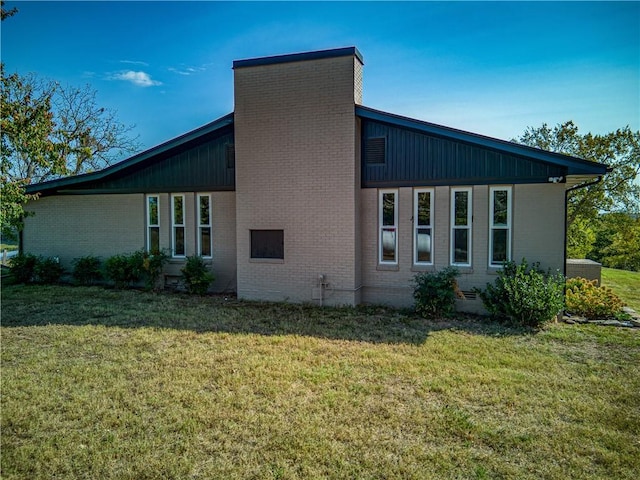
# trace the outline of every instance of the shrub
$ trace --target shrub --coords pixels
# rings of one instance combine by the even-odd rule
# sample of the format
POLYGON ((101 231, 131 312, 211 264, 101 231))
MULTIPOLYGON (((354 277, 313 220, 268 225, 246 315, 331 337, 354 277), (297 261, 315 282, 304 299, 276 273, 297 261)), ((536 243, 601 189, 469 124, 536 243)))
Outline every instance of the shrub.
POLYGON ((104 268, 106 277, 113 282, 116 288, 124 288, 140 281, 142 274, 142 264, 139 256, 135 254, 129 255, 120 254, 107 258, 104 264, 104 268))
POLYGON ((590 281, 583 278, 572 278, 567 280, 565 298, 567 310, 572 313, 584 316, 588 318, 599 318, 612 317, 620 313, 624 304, 620 298, 614 294, 612 290, 606 287, 597 285, 597 280, 590 281))
POLYGON ((158 289, 158 280, 162 272, 164 264, 166 263, 169 257, 165 251, 161 251, 152 253, 142 250, 132 254, 135 258, 134 262, 138 262, 140 267, 145 284, 146 290, 158 289))
POLYGON ((513 261, 505 263, 502 270, 498 272, 498 277, 493 285, 487 284, 486 290, 473 289, 479 295, 482 300, 487 311, 495 318, 523 326, 537 327, 550 320, 556 315, 561 312, 564 304, 563 297, 564 277, 560 274, 546 273, 539 269, 539 264, 535 263, 530 266, 524 258, 519 266, 513 261))
POLYGON ((35 267, 38 260, 36 255, 20 253, 11 260, 11 272, 16 283, 30 283, 34 281, 35 277, 35 267))
POLYGON ((94 256, 86 256, 75 259, 73 262, 74 267, 72 273, 75 283, 81 285, 91 285, 102 279, 102 273, 100 269, 101 265, 101 262, 99 258, 94 256))
POLYGON ((55 257, 38 257, 34 269, 34 275, 36 282, 44 284, 53 284, 58 283, 64 271, 64 270, 60 264, 59 259, 55 257))
POLYGON ((193 294, 204 295, 215 278, 213 274, 208 269, 201 256, 191 256, 187 258, 185 266, 181 270, 183 280, 189 293, 193 294))
POLYGON ((457 288, 457 283, 456 278, 460 272, 454 267, 448 267, 438 272, 432 273, 423 273, 419 274, 414 277, 414 289, 415 309, 417 313, 424 317, 429 318, 444 316, 450 316, 454 313, 457 288))

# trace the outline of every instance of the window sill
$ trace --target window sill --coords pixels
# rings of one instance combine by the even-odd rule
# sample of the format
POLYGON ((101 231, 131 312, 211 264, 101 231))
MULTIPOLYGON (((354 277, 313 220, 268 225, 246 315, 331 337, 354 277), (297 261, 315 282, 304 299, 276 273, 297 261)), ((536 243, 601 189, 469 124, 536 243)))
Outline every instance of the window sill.
POLYGON ((256 263, 277 264, 285 264, 284 259, 275 259, 263 258, 265 259, 259 258, 250 258, 248 263, 256 263))
POLYGON ((419 265, 414 264, 411 268, 412 273, 413 272, 435 272, 436 270, 435 265, 431 264, 431 265, 419 265))
POLYGON ((376 268, 376 270, 381 271, 399 271, 399 266, 396 264, 378 264, 376 268))

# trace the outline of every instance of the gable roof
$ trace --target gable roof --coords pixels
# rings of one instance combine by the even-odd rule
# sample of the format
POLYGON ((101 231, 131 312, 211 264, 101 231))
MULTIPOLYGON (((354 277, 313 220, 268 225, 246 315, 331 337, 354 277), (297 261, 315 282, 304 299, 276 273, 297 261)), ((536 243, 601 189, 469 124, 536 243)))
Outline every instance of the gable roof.
MULTIPOLYGON (((355 115, 366 121, 373 121, 403 130, 438 138, 505 155, 507 159, 516 158, 529 160, 548 165, 548 172, 563 172, 566 177, 567 188, 606 174, 611 169, 606 165, 523 145, 385 112, 356 104, 355 115)), ((172 161, 179 154, 190 148, 195 148, 205 140, 228 130, 231 134, 231 140, 225 139, 226 143, 232 143, 234 116, 232 112, 209 123, 106 168, 100 171, 52 180, 27 186, 27 194, 39 193, 43 195, 83 190, 92 192, 103 191, 123 192, 135 190, 130 181, 125 189, 117 189, 121 178, 134 172, 147 172, 149 168, 164 160, 172 161)), ((217 185, 223 189, 233 189, 233 171, 226 173, 226 183, 217 185)), ((186 187, 183 179, 183 185, 166 185, 167 191, 177 191, 186 187)), ((363 181, 363 186, 376 186, 375 182, 371 183, 363 181)), ((149 186, 147 190, 162 191, 157 187, 149 186)), ((182 162, 187 166, 193 163, 182 162)), ((218 153, 216 162, 220 160, 218 153)))
POLYGON ((404 130, 408 130, 422 134, 472 146, 513 157, 524 158, 543 163, 553 167, 560 167, 565 173, 568 186, 578 184, 611 171, 609 166, 562 154, 552 152, 516 143, 485 136, 448 127, 389 113, 356 104, 355 111, 356 115, 363 119, 374 121, 404 130))
POLYGON ((160 156, 179 152, 202 140, 202 139, 222 130, 226 127, 233 126, 234 116, 232 112, 205 125, 135 155, 115 164, 98 171, 69 177, 65 177, 27 186, 27 194, 39 193, 44 194, 57 192, 61 190, 77 188, 102 181, 107 181, 111 178, 142 168, 157 161, 160 156))

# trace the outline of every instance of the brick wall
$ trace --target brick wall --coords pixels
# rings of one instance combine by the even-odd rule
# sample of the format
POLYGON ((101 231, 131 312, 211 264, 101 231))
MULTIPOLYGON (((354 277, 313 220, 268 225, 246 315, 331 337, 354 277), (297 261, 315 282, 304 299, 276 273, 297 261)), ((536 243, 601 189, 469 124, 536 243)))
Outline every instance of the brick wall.
MULTIPOLYGON (((64 268, 71 271, 73 259, 92 254, 103 259, 116 254, 129 253, 146 247, 145 194, 52 196, 28 203, 27 209, 36 215, 26 218, 23 236, 23 247, 25 252, 46 256, 58 256, 64 268)), ((213 239, 213 257, 210 262, 216 277, 212 291, 234 291, 236 286, 235 203, 235 192, 211 192, 211 204, 213 239)), ((185 198, 185 237, 186 255, 197 254, 196 239, 197 200, 194 192, 181 193, 185 198)), ((163 192, 160 196, 160 248, 170 251, 172 239, 171 232, 171 195, 163 192)), ((184 263, 184 259, 170 259, 165 268, 165 273, 178 276, 184 263)))
POLYGON ((329 285, 324 304, 354 304, 358 300, 357 261, 359 245, 357 222, 357 205, 360 178, 356 150, 358 139, 353 103, 361 100, 361 66, 354 56, 339 57, 235 68, 236 204, 238 293, 240 297, 271 300, 310 301, 319 274, 324 274, 329 285), (250 259, 250 229, 284 229, 284 262, 255 261, 250 259))
MULTIPOLYGON (((417 267, 413 265, 413 188, 399 188, 398 209, 398 266, 378 265, 378 189, 361 189, 362 269, 362 299, 364 303, 386 304, 398 307, 410 307, 413 303, 411 279, 420 271, 438 271, 448 266, 450 259, 450 187, 435 187, 433 222, 433 266, 417 267)), ((530 262, 539 261, 544 269, 562 270, 564 242, 564 190, 562 185, 512 185, 513 218, 512 235, 513 259, 519 263, 524 256, 530 262)), ((458 279, 460 289, 469 292, 475 287, 482 288, 496 280, 496 269, 489 267, 489 187, 485 185, 473 186, 472 264, 471 268, 459 267, 460 275, 458 279)), ((457 308, 462 311, 483 312, 483 307, 480 299, 468 298, 457 302, 457 308)))

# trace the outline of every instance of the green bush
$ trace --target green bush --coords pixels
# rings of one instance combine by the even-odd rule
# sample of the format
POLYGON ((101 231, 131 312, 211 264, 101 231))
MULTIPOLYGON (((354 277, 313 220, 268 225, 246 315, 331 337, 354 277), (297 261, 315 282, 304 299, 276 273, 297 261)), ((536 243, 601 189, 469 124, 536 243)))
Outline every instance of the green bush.
POLYGON ((91 255, 75 259, 73 262, 73 269, 72 273, 75 283, 79 285, 91 285, 102 279, 101 262, 99 258, 91 255))
POLYGON ((38 259, 35 255, 21 253, 11 259, 11 272, 16 283, 32 283, 35 279, 35 267, 38 259))
POLYGON ((139 282, 142 276, 142 266, 141 257, 136 254, 129 255, 119 254, 107 258, 104 264, 105 276, 114 283, 116 288, 125 288, 139 282))
POLYGON ((64 270, 60 264, 59 259, 55 257, 38 257, 34 269, 34 277, 36 282, 44 284, 54 284, 59 282, 64 270))
POLYGON ((432 273, 423 273, 419 274, 414 277, 414 289, 415 309, 417 313, 426 318, 430 318, 451 316, 455 310, 455 302, 457 287, 457 283, 456 278, 460 272, 454 267, 448 267, 438 272, 432 273))
POLYGON ((198 256, 187 257, 185 266, 181 270, 183 280, 189 293, 193 294, 204 295, 215 278, 213 274, 208 269, 202 257, 198 256))
POLYGON ((567 310, 572 313, 584 316, 591 319, 596 318, 600 318, 613 317, 620 313, 624 304, 620 298, 610 289, 606 287, 597 285, 597 280, 590 281, 583 278, 572 278, 567 280, 565 298, 567 310))
POLYGON ((495 318, 513 323, 522 326, 537 327, 550 320, 563 310, 564 302, 563 288, 564 284, 564 277, 559 273, 554 274, 546 273, 539 269, 539 264, 535 263, 530 266, 524 258, 519 266, 514 261, 506 262, 502 270, 498 272, 498 277, 493 285, 488 284, 485 290, 473 289, 479 295, 482 300, 487 311, 495 318))
POLYGON ((145 288, 149 290, 159 289, 158 281, 163 270, 164 265, 170 256, 164 251, 155 252, 151 253, 143 250, 133 253, 134 260, 133 261, 139 264, 145 284, 145 288))

